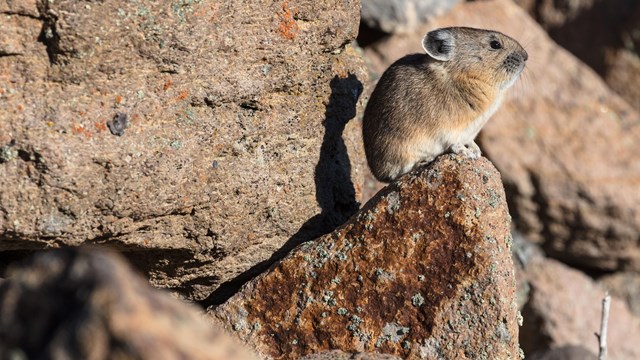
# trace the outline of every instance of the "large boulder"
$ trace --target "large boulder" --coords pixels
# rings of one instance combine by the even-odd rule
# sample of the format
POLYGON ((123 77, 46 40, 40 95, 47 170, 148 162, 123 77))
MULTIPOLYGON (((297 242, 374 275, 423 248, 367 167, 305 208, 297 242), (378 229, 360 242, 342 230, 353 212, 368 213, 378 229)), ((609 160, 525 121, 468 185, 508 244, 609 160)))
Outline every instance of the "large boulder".
POLYGON ((348 45, 358 33, 359 1, 244 1, 222 2, 38 1, 0 1, 2 24, 0 41, 0 251, 39 249, 63 245, 100 244, 119 249, 147 274, 155 286, 177 290, 190 299, 203 299, 222 283, 250 269, 255 273, 267 266, 273 253, 330 231, 356 212, 364 163, 358 121, 349 121, 355 116, 366 75, 360 56, 348 45))
MULTIPOLYGON (((584 274, 552 259, 538 258, 529 263, 526 268, 527 280, 530 287, 530 298, 522 311, 524 321, 520 336, 520 343, 526 355, 541 351, 571 346, 577 346, 591 353, 591 356, 573 357, 569 359, 592 359, 599 351, 598 342, 594 334, 600 331, 602 300, 605 294, 605 289, 599 286, 590 278, 584 274)), ((610 359, 623 360, 640 359, 640 349, 637 344, 640 337, 640 320, 632 314, 624 301, 612 296, 610 308, 607 337, 608 355, 610 359)))
POLYGON ((103 251, 66 249, 40 253, 19 266, 12 267, 8 279, 0 285, 0 359, 89 359, 96 360, 119 359, 156 359, 257 360, 256 356, 219 328, 212 327, 203 317, 201 311, 190 305, 182 303, 163 291, 151 288, 146 280, 132 270, 118 255, 103 251))
POLYGON ((540 26, 519 7, 509 0, 495 0, 460 4, 446 15, 430 22, 418 31, 407 36, 392 36, 367 50, 367 56, 378 73, 397 58, 408 53, 422 52, 420 39, 429 29, 460 24, 498 30, 520 39, 529 53, 529 60, 523 78, 512 89, 512 94, 487 124, 479 136, 480 147, 502 173, 516 227, 528 238, 541 244, 549 255, 580 266, 607 270, 622 269, 640 269, 640 212, 638 208, 640 197, 637 180, 640 176, 640 159, 637 155, 637 145, 640 141, 640 115, 610 90, 594 72, 552 41, 540 26))
POLYGON ((348 352, 376 352, 392 354, 406 358, 441 359, 519 359, 518 320, 511 250, 510 222, 499 174, 487 159, 471 160, 446 154, 427 167, 409 173, 384 189, 342 227, 332 233, 301 246, 264 274, 251 281, 225 303, 209 310, 213 321, 223 324, 265 357, 292 359, 330 349, 348 352))

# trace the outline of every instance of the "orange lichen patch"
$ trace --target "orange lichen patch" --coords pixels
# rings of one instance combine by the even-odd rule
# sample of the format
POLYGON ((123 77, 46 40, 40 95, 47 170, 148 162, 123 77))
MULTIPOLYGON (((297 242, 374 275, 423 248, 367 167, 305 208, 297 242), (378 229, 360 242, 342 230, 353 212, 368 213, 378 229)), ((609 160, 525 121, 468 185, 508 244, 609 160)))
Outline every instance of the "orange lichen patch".
POLYGON ((22 104, 18 104, 17 107, 18 111, 23 111, 24 109, 24 105, 22 104))
POLYGON ((208 7, 204 6, 199 6, 199 8, 193 13, 194 17, 203 17, 208 11, 211 15, 209 18, 210 21, 215 21, 215 20, 217 16, 218 9, 216 4, 212 4, 208 7))
POLYGON ((92 135, 90 131, 88 129, 84 128, 84 126, 80 124, 75 124, 72 128, 72 133, 75 135, 83 134, 84 135, 86 139, 90 139, 92 135))
POLYGON ((286 0, 283 1, 281 6, 282 10, 279 12, 280 20, 278 31, 285 38, 291 40, 295 39, 297 37, 299 29, 297 24, 293 16, 286 0))
POLYGON ((215 152, 218 153, 220 153, 225 149, 226 145, 222 143, 218 143, 213 147, 215 152))
POLYGON ((209 173, 203 170, 204 169, 199 169, 197 172, 197 179, 201 182, 205 182, 209 176, 209 173))
POLYGON ((169 79, 164 83, 163 88, 164 92, 165 91, 169 89, 173 84, 173 83, 171 79, 169 79))
POLYGON ((94 126, 97 132, 102 132, 107 130, 106 122, 104 121, 99 121, 94 123, 94 126))
POLYGON ((117 95, 115 99, 115 103, 118 104, 120 104, 121 103, 123 99, 122 96, 118 95, 117 95))
POLYGON ((72 132, 73 134, 77 134, 81 133, 84 129, 84 127, 82 125, 76 124, 72 127, 72 132))
POLYGON ((188 90, 181 90, 177 98, 175 99, 179 100, 183 100, 187 98, 189 94, 188 90))

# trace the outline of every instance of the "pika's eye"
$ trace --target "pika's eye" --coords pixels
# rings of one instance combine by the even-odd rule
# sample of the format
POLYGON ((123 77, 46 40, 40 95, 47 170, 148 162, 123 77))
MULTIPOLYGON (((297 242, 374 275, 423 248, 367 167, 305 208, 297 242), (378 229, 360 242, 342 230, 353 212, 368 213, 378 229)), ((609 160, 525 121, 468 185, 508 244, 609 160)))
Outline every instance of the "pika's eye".
POLYGON ((492 40, 490 43, 491 48, 494 49, 500 49, 502 48, 502 44, 498 41, 496 40, 492 40))

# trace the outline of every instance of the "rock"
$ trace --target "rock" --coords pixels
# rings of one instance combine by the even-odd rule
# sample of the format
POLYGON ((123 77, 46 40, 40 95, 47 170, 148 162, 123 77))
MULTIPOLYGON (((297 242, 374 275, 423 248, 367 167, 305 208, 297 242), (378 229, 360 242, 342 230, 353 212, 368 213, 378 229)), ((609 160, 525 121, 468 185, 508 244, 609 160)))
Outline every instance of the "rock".
POLYGON ((597 280, 601 287, 606 289, 613 295, 624 300, 632 313, 640 319, 640 274, 633 272, 620 272, 601 277, 597 280))
POLYGON ((249 276, 267 268, 274 253, 333 230, 356 212, 365 163, 358 121, 351 121, 360 105, 358 99, 367 75, 360 57, 349 44, 358 32, 359 1, 306 1, 246 2, 158 2, 102 1, 92 2, 15 0, 0 2, 0 103, 0 252, 33 250, 64 245, 99 244, 119 249, 143 271, 155 286, 172 289, 193 300, 205 299, 217 287, 242 273, 249 276))
POLYGON ((640 6, 638 2, 623 0, 580 0, 564 1, 542 0, 517 0, 516 2, 525 8, 549 33, 552 38, 603 76, 608 85, 634 107, 636 111, 640 111, 640 91, 636 85, 640 79, 640 60, 637 49, 640 44, 640 6))
POLYGON ((526 358, 532 360, 597 360, 597 356, 591 352, 584 348, 579 346, 565 346, 542 352, 526 358))
POLYGON ((388 33, 403 33, 410 32, 430 18, 443 14, 460 1, 458 0, 363 0, 362 3, 361 15, 362 21, 370 28, 376 29, 388 33))
MULTIPOLYGON (((599 333, 603 298, 606 291, 597 285, 592 279, 580 272, 552 259, 545 259, 531 262, 527 268, 527 279, 531 288, 529 301, 522 310, 524 321, 520 336, 520 344, 526 355, 537 351, 571 345, 581 346, 593 354, 598 354, 598 343, 594 333, 599 333)), ((632 315, 623 301, 612 296, 607 341, 609 358, 618 360, 635 359, 640 358, 640 348, 636 345, 640 335, 640 320, 632 315)))
POLYGON ((601 74, 606 73, 606 52, 610 49, 620 48, 624 46, 621 36, 624 30, 625 25, 631 18, 635 10, 640 8, 636 2, 624 0, 612 0, 608 1, 596 0, 578 0, 566 1, 544 0, 517 0, 523 6, 549 34, 551 38, 601 74))
POLYGON ((542 245, 548 255, 582 267, 606 270, 625 269, 640 269, 640 213, 637 209, 640 199, 636 179, 640 178, 640 163, 636 144, 640 143, 640 115, 611 91, 595 73, 549 39, 542 29, 521 9, 510 1, 496 0, 460 4, 446 15, 432 21, 411 35, 392 37, 365 51, 378 73, 397 58, 408 53, 421 51, 420 39, 428 29, 463 23, 469 26, 488 27, 530 40, 523 41, 530 56, 523 78, 514 87, 512 94, 487 124, 479 136, 480 147, 502 173, 511 211, 518 229, 527 238, 542 245))
POLYGON ((640 89, 637 85, 640 81, 640 40, 640 4, 636 4, 634 12, 629 17, 626 25, 620 33, 620 38, 623 42, 622 46, 616 49, 611 49, 607 52, 606 63, 606 70, 605 79, 609 86, 624 98, 630 105, 634 106, 636 111, 640 111, 640 89))
POLYGON ((196 308, 172 298, 167 293, 151 288, 145 279, 134 273, 122 259, 112 253, 85 249, 66 249, 40 253, 9 272, 9 278, 0 285, 0 359, 27 359, 46 358, 69 359, 208 359, 233 360, 258 359, 255 355, 244 348, 220 329, 213 328, 196 308))
POLYGON ((12 18, 14 15, 21 16, 36 18, 39 16, 38 5, 36 0, 3 0, 0 4, 0 12, 4 15, 6 19, 12 18))
MULTIPOLYGON (((625 49, 621 49, 611 53, 607 60, 607 72, 605 76, 605 80, 609 86, 628 102, 636 111, 640 111, 640 87, 634 85, 640 83, 640 58, 637 51, 635 52, 625 49)), ((640 32, 640 28, 637 30, 640 32)))
POLYGON ((353 354, 347 353, 337 350, 330 350, 332 351, 327 351, 302 357, 300 360, 400 360, 400 358, 392 355, 384 354, 367 353, 353 354))
POLYGON ((474 161, 444 154, 428 167, 409 173, 383 190, 343 226, 332 233, 300 246, 268 271, 250 282, 224 304, 208 310, 213 320, 223 324, 265 357, 291 359, 331 349, 347 352, 380 352, 408 358, 443 359, 518 359, 518 333, 514 278, 510 247, 510 223, 499 173, 485 158, 474 161))

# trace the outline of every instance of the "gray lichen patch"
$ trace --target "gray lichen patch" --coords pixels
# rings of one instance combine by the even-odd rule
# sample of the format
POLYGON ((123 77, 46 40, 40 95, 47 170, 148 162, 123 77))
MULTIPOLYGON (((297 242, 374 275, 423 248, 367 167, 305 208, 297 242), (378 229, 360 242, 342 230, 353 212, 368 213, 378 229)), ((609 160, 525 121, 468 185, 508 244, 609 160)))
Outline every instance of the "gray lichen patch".
POLYGON ((0 147, 0 164, 8 162, 18 157, 18 151, 13 147, 9 145, 5 145, 7 146, 0 147))
POLYGON ((419 354, 420 358, 425 359, 429 359, 440 360, 444 358, 442 347, 439 340, 435 338, 429 338, 424 341, 424 344, 420 345, 419 350, 419 354))
POLYGON ((379 342, 382 338, 382 341, 389 341, 395 343, 399 343, 410 333, 410 328, 399 325, 395 323, 387 323, 382 329, 382 336, 378 340, 379 342))
POLYGON ((492 207, 493 208, 497 208, 500 204, 502 200, 501 196, 493 189, 489 189, 489 194, 488 205, 492 207))
POLYGON ((413 295, 411 299, 412 301, 413 306, 418 307, 422 306, 425 302, 425 300, 421 293, 415 293, 417 294, 413 295))
POLYGON ((496 327, 495 332, 495 337, 500 341, 504 343, 509 343, 512 339, 508 329, 504 322, 500 321, 496 327))
POLYGON ((57 209, 52 209, 48 214, 44 215, 39 219, 38 228, 42 233, 48 236, 59 235, 65 232, 68 227, 74 222, 73 218, 61 212, 57 209))
POLYGON ((249 314, 247 310, 243 307, 240 307, 237 311, 232 322, 232 327, 234 331, 238 332, 247 328, 247 318, 249 314))
POLYGON ((337 304, 336 299, 332 296, 334 296, 334 292, 329 290, 325 290, 322 297, 322 301, 327 305, 330 306, 334 306, 337 304))
POLYGON ((398 192, 391 192, 391 193, 387 195, 387 205, 386 209, 389 214, 392 214, 399 210, 401 205, 400 198, 398 192))
POLYGON ((374 272, 375 278, 376 280, 381 281, 392 281, 396 278, 393 272, 389 272, 381 268, 377 268, 374 272))

